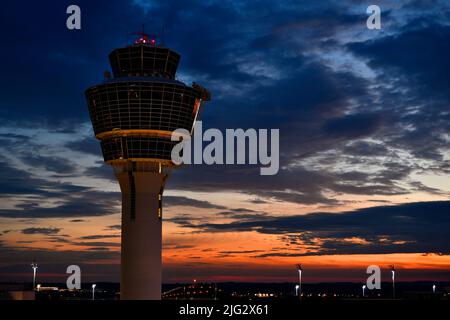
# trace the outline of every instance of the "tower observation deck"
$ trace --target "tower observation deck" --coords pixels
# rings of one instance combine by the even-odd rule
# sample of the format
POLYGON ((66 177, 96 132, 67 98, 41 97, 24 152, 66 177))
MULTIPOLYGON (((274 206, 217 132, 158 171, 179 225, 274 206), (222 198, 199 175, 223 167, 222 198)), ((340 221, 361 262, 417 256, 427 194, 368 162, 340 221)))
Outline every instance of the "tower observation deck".
POLYGON ((122 192, 121 282, 120 299, 161 299, 162 196, 169 169, 175 166, 171 159, 171 150, 177 142, 171 140, 172 131, 182 128, 192 132, 202 102, 210 100, 210 94, 206 89, 194 83, 189 86, 175 79, 180 55, 173 50, 159 46, 144 33, 130 46, 113 50, 109 55, 113 76, 105 72, 105 81, 86 90, 89 112, 96 138, 100 140, 104 160, 113 167, 122 192))

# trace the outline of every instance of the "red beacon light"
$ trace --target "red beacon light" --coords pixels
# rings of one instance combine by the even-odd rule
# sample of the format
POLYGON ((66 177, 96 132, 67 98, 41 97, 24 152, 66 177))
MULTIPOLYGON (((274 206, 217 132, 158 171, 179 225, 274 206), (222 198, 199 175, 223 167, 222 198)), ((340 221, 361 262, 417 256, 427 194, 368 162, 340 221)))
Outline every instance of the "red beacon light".
POLYGON ((140 32, 136 34, 140 35, 140 37, 134 41, 134 44, 147 44, 156 45, 156 40, 153 38, 151 39, 150 40, 148 35, 142 32, 140 32))

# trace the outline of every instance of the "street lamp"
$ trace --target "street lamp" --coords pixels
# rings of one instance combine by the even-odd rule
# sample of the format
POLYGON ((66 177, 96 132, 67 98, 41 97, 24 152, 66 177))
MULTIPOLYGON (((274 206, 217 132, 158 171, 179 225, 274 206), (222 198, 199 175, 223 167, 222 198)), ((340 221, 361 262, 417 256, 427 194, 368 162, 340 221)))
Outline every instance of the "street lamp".
POLYGON ((295 287, 295 295, 298 296, 298 294, 300 286, 297 284, 295 287))
POLYGON ((365 293, 366 285, 363 285, 362 288, 362 296, 365 297, 365 293))
POLYGON ((433 289, 433 293, 437 292, 436 291, 436 285, 433 285, 432 288, 433 289))
POLYGON ((218 291, 217 287, 217 283, 215 283, 214 292, 214 300, 217 300, 217 289, 218 291))
POLYGON ((31 265, 31 266, 33 270, 33 290, 35 289, 36 275, 38 267, 38 266, 34 261, 31 265))
POLYGON ((393 295, 393 299, 395 299, 395 266, 393 265, 391 266, 392 280, 392 285, 393 295))
POLYGON ((95 300, 95 292, 96 284, 92 284, 92 300, 95 300))
POLYGON ((297 264, 297 267, 299 275, 299 283, 298 287, 299 285, 298 294, 299 298, 301 298, 302 290, 302 266, 301 264, 297 264))

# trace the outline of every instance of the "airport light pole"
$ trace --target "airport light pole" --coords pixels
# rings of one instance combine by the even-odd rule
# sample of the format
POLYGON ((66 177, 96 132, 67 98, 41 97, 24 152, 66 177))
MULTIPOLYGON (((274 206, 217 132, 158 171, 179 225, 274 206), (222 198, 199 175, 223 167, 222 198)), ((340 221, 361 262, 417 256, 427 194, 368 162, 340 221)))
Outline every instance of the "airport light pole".
POLYGON ((299 299, 301 299, 302 289, 302 266, 301 264, 297 264, 298 274, 299 272, 299 278, 298 293, 299 299))
POLYGON ((92 284, 92 300, 95 300, 95 292, 96 284, 92 284))
POLYGON ((393 265, 391 266, 392 282, 392 288, 393 294, 392 292, 393 298, 394 300, 395 298, 395 266, 393 265))
POLYGON ((33 270, 33 291, 35 288, 36 278, 37 268, 38 270, 38 266, 34 261, 31 265, 31 266, 33 270))

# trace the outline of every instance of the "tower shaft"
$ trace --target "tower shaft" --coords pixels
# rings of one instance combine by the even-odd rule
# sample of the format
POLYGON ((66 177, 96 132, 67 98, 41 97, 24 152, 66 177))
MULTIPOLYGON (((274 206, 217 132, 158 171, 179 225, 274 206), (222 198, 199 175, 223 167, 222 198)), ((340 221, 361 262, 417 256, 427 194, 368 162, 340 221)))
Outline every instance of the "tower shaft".
POLYGON ((122 193, 122 226, 121 249, 121 300, 140 300, 144 299, 157 300, 161 299, 161 259, 162 243, 161 198, 165 180, 167 175, 163 173, 154 172, 124 171, 116 174, 122 193))

